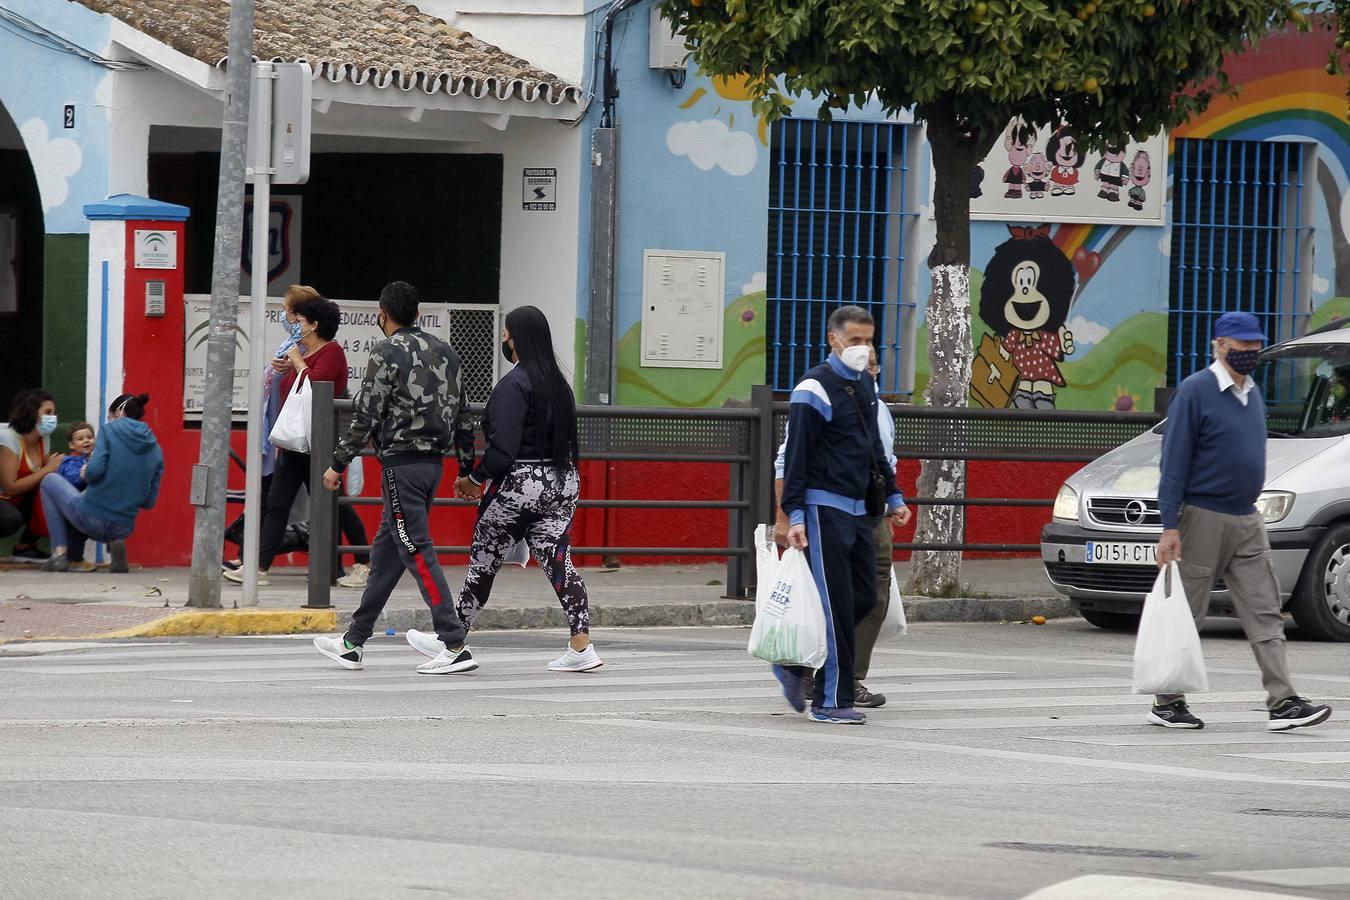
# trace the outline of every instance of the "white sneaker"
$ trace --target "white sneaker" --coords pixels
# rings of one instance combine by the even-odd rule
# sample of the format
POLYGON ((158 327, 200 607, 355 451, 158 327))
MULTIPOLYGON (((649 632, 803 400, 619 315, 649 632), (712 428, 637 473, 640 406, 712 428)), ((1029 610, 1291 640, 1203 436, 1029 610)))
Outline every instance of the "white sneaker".
POLYGON ((359 589, 365 588, 367 584, 370 570, 368 565, 358 563, 354 565, 348 574, 336 582, 339 587, 359 589))
POLYGON ((417 667, 417 672, 421 674, 439 675, 465 673, 477 669, 478 665, 467 648, 465 648, 456 653, 444 648, 434 659, 417 667))
POLYGON ((549 663, 548 670, 558 672, 587 672, 600 668, 603 664, 594 647, 594 643, 590 643, 585 650, 579 652, 569 646, 567 653, 563 656, 549 663))
MULTIPOLYGON (((245 579, 245 576, 241 569, 233 570, 225 569, 222 574, 225 580, 242 585, 245 579)), ((260 570, 256 582, 257 586, 270 586, 271 583, 268 577, 268 573, 260 570)))
POLYGON ((343 667, 350 670, 358 670, 363 669, 363 648, 359 646, 351 649, 346 648, 345 637, 338 637, 318 636, 313 639, 313 645, 320 653, 333 660, 343 667))
POLYGON ((410 628, 406 633, 406 639, 410 646, 419 653, 427 658, 434 659, 447 650, 446 644, 435 634, 423 632, 410 628))

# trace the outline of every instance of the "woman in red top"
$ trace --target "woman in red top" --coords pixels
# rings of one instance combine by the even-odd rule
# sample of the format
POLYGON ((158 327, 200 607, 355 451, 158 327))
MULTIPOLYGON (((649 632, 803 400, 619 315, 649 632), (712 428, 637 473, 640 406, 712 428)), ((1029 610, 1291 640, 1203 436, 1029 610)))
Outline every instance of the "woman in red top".
MULTIPOLYGON (((344 397, 347 389, 348 371, 345 354, 340 344, 334 342, 340 319, 338 306, 321 296, 300 302, 293 310, 301 325, 299 343, 288 351, 286 358, 291 367, 281 378, 279 415, 291 395, 301 372, 312 381, 333 382, 335 397, 344 397)), ((278 448, 275 467, 260 526, 259 559, 259 585, 268 585, 267 574, 281 546, 291 508, 300 489, 307 486, 310 472, 310 455, 278 448)), ((226 579, 243 583, 242 570, 224 572, 226 579)))

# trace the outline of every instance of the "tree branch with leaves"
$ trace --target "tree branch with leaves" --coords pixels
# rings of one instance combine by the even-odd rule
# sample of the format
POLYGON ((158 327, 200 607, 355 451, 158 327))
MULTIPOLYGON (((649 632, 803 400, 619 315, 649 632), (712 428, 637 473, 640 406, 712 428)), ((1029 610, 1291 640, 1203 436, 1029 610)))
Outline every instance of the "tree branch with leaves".
MULTIPOLYGON (((1244 50, 1252 39, 1304 16, 1287 0, 912 0, 660 0, 664 14, 681 30, 700 70, 711 75, 748 75, 755 112, 771 120, 787 115, 793 97, 818 98, 820 116, 877 98, 888 111, 910 110, 926 126, 933 166, 936 240, 928 256, 933 285, 927 306, 931 379, 925 400, 935 406, 966 406, 973 348, 971 338, 969 190, 971 174, 1014 116, 1037 128, 1071 123, 1088 148, 1132 136, 1137 141, 1180 124, 1204 110, 1213 97, 1233 90, 1221 68, 1225 56, 1244 50)), ((960 554, 951 552, 916 552, 909 589, 948 596, 960 588, 960 554)), ((923 506, 916 540, 936 544, 961 543, 965 523, 961 507, 923 506)), ((918 487, 921 496, 961 497, 966 486, 963 462, 924 461, 918 487)))

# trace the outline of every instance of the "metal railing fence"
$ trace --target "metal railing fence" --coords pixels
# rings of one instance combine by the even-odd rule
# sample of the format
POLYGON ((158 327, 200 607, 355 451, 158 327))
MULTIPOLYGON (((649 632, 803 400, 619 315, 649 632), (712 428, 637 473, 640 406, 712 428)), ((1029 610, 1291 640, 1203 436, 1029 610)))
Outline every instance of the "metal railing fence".
MULTIPOLYGON (((789 404, 775 401, 768 385, 757 385, 748 407, 711 409, 635 408, 591 406, 578 407, 581 460, 586 461, 635 461, 729 466, 728 490, 726 499, 582 499, 580 509, 720 510, 728 513, 726 546, 572 547, 573 554, 595 556, 650 556, 727 558, 727 596, 745 599, 754 593, 753 533, 757 523, 774 521, 775 512, 773 460, 786 428, 789 404)), ((897 423, 895 453, 901 460, 928 459, 1023 462, 1088 462, 1155 426, 1162 418, 1153 414, 1102 412, 954 409, 893 405, 897 423)), ((351 401, 333 399, 330 383, 314 382, 310 496, 311 507, 308 606, 327 608, 340 553, 370 550, 366 547, 339 543, 337 505, 379 505, 381 498, 336 496, 322 489, 322 477, 330 462, 342 413, 351 409, 351 401)), ((942 505, 967 507, 1051 507, 1053 498, 961 497, 908 497, 911 506, 942 505)), ((962 541, 954 543, 896 543, 896 551, 944 550, 1013 553, 1039 550, 1035 544, 979 544, 962 541)), ((432 502, 438 507, 473 507, 473 503, 440 496, 432 502)), ((467 555, 469 546, 436 546, 437 553, 467 555)))

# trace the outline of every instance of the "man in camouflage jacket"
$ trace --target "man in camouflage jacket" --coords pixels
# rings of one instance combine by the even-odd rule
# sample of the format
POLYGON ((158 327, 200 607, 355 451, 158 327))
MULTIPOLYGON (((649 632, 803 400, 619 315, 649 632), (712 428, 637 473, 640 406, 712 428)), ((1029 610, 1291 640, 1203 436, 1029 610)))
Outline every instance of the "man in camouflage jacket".
POLYGON ((323 482, 330 491, 338 489, 342 472, 370 441, 375 447, 382 469, 383 516, 371 550, 371 573, 360 604, 343 639, 316 638, 315 647, 347 668, 361 668, 362 649, 404 571, 411 572, 431 612, 435 631, 447 650, 418 670, 433 674, 467 670, 453 666, 466 634, 438 561, 428 526, 428 515, 442 476, 444 456, 456 451, 461 475, 472 470, 473 435, 464 396, 460 358, 448 344, 418 328, 418 295, 411 284, 393 281, 381 291, 378 324, 387 339, 374 346, 367 371, 353 405, 354 415, 347 434, 339 440, 323 482))

